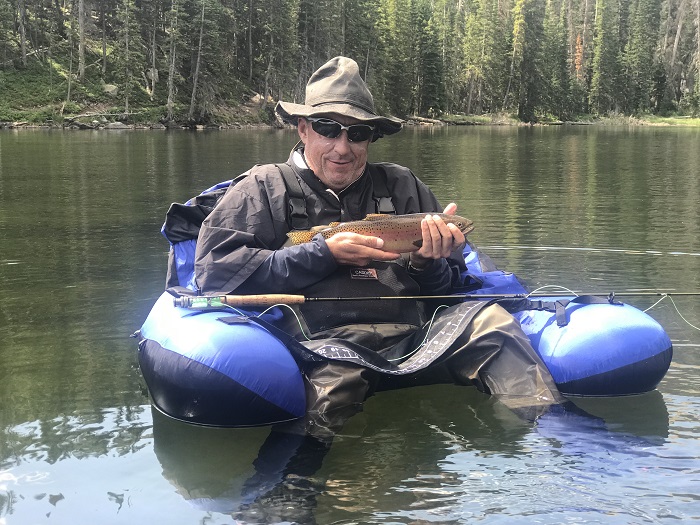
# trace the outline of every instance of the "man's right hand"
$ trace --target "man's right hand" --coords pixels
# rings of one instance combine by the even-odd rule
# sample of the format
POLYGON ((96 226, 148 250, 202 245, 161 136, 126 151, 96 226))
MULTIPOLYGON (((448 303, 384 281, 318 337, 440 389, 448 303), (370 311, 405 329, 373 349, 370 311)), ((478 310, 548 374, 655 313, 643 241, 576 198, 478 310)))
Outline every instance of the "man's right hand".
POLYGON ((343 265, 362 266, 366 266, 373 261, 389 261, 397 259, 401 255, 398 253, 388 252, 381 249, 384 243, 382 239, 378 237, 361 235, 353 232, 339 232, 327 239, 326 242, 337 263, 343 265))

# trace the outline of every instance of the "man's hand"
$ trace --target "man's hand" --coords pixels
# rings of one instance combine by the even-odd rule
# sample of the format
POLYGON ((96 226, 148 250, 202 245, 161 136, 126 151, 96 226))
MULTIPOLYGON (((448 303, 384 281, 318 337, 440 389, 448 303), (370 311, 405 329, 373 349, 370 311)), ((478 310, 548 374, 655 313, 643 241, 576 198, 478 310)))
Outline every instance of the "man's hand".
MULTIPOLYGON (((410 261, 412 266, 419 269, 426 267, 431 261, 448 257, 454 250, 463 248, 466 243, 465 237, 458 227, 453 224, 447 224, 437 215, 428 214, 421 222, 422 238, 422 248, 410 253, 410 261)), ((325 241, 338 264, 358 266, 365 266, 374 261, 389 261, 397 259, 401 254, 382 250, 384 242, 381 238, 363 235, 351 232, 339 232, 325 241)), ((456 214, 457 206, 451 202, 445 209, 443 213, 451 215, 456 214)))
POLYGON ((340 232, 326 239, 326 243, 338 264, 358 266, 366 266, 373 261, 390 261, 398 258, 400 254, 392 252, 388 252, 381 249, 384 243, 383 239, 372 236, 367 236, 351 232, 340 232))
MULTIPOLYGON (((466 245, 466 240, 464 235, 455 224, 446 224, 439 216, 429 214, 421 221, 421 226, 423 241, 422 245, 420 249, 410 254, 410 262, 413 267, 421 269, 429 265, 430 261, 448 257, 454 250, 461 249, 466 245)), ((444 214, 452 215, 456 213, 458 206, 454 203, 450 203, 444 210, 444 214)))

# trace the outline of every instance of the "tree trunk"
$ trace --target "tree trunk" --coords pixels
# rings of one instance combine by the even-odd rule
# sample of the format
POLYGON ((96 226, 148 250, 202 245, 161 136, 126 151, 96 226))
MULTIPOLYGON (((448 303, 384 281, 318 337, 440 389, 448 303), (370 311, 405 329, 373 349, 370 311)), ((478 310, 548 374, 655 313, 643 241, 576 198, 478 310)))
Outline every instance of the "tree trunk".
POLYGON ((67 86, 66 103, 70 102, 71 98, 72 79, 73 56, 73 19, 71 18, 70 24, 70 28, 68 40, 69 48, 70 52, 69 59, 69 69, 67 79, 67 86))
POLYGON ((102 35, 102 75, 105 76, 107 69, 107 46, 106 23, 105 0, 102 0, 100 5, 101 9, 102 35))
POLYGON ((78 27, 79 35, 78 58, 78 74, 80 82, 84 82, 85 72, 85 9, 84 0, 78 0, 78 27))
POLYGON ((159 79, 158 76, 156 49, 157 44, 156 42, 157 26, 157 22, 154 16, 154 18, 151 39, 151 57, 150 80, 150 97, 151 101, 153 101, 156 85, 159 79))
POLYGON ((177 16, 177 0, 172 0, 171 7, 170 40, 169 66, 168 79, 167 120, 169 122, 173 120, 174 92, 174 83, 176 59, 177 16))
POLYGON ((685 15, 687 0, 682 0, 678 8, 677 17, 676 32, 669 65, 669 69, 671 72, 671 81, 674 94, 678 94, 680 86, 678 84, 677 86, 680 75, 680 68, 676 63, 677 54, 685 15))
POLYGON ((340 34, 341 41, 340 43, 341 55, 346 55, 346 17, 345 0, 340 0, 340 10, 341 36, 340 34))
POLYGON ((696 64, 695 92, 700 95, 700 0, 696 0, 696 39, 697 43, 696 64))
POLYGON ((274 58, 274 38, 273 33, 270 33, 270 50, 269 57, 264 80, 263 98, 261 108, 264 110, 267 106, 267 100, 269 88, 269 79, 271 74, 274 58))
POLYGON ((581 67, 579 72, 580 74, 579 80, 584 81, 587 75, 588 68, 587 59, 588 54, 587 52, 587 48, 589 40, 588 36, 589 30, 588 20, 589 4, 589 0, 585 0, 583 15, 583 25, 581 37, 581 52, 580 57, 581 67))
POLYGON ((197 92, 198 80, 200 70, 203 42, 204 23, 205 5, 204 0, 200 1, 202 6, 201 11, 200 29, 197 58, 193 78, 193 86, 189 111, 188 116, 189 121, 193 121, 197 92))
POLYGON ((20 41, 20 45, 22 65, 25 67, 27 66, 27 53, 26 30, 25 24, 26 18, 26 6, 24 0, 18 0, 18 30, 20 41))
POLYGON ((131 0, 126 0, 125 5, 125 65, 126 69, 125 76, 125 114, 129 114, 129 101, 130 79, 130 53, 129 47, 130 41, 129 26, 130 22, 129 17, 129 4, 131 0))
POLYGON ((59 0, 54 0, 55 17, 57 22, 55 28, 56 26, 56 31, 59 36, 63 39, 67 38, 66 37, 64 25, 64 20, 60 3, 59 5, 59 0))
POLYGON ((249 84, 252 83, 253 73, 253 55, 252 32, 252 22, 253 4, 253 0, 249 0, 248 13, 248 39, 248 80, 249 84))

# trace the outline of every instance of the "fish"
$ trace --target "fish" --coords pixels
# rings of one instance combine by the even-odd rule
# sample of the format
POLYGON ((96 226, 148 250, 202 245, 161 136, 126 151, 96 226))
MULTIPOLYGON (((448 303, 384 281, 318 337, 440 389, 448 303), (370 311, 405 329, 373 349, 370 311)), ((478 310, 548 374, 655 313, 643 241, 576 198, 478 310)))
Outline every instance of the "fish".
MULTIPOLYGON (((374 236, 383 239, 384 243, 382 249, 389 252, 404 253, 418 250, 422 245, 421 220, 426 217, 426 213, 415 213, 413 214, 394 215, 384 214, 370 214, 361 220, 345 222, 336 222, 323 226, 317 226, 309 230, 299 230, 291 231, 287 235, 291 243, 296 245, 311 241, 315 235, 320 234, 327 239, 339 232, 352 232, 368 236, 374 236)), ((444 222, 455 224, 465 236, 475 229, 472 220, 456 215, 449 215, 438 213, 430 215, 437 215, 442 218, 444 222)))

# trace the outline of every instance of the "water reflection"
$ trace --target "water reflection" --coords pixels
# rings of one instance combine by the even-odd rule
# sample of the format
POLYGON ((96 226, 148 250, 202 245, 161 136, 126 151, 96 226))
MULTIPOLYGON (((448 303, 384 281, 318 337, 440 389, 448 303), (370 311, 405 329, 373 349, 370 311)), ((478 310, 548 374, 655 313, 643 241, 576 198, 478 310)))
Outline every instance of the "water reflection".
MULTIPOLYGON (((168 206, 260 163, 285 159, 296 139, 294 132, 263 130, 214 133, 1 132, 0 142, 0 524, 57 523, 231 523, 232 515, 281 484, 293 470, 279 468, 292 447, 279 445, 277 458, 262 449, 271 429, 216 431, 152 419, 137 363, 135 342, 127 336, 139 327, 164 285, 167 244, 158 233, 168 206), (257 458, 270 458, 266 468, 257 458)), ((587 411, 606 420, 607 430, 555 417, 536 425, 521 420, 500 404, 469 389, 444 386, 380 393, 343 427, 327 450, 308 448, 317 472, 301 474, 287 487, 313 498, 318 523, 501 522, 675 523, 700 517, 696 485, 700 475, 698 443, 700 357, 698 332, 678 316, 700 326, 700 302, 690 296, 662 302, 649 313, 665 327, 676 347, 672 366, 656 394, 634 398, 576 401, 587 411)), ((454 199, 477 227, 472 237, 502 267, 515 272, 532 286, 555 284, 582 290, 670 289, 700 291, 700 130, 652 129, 452 127, 428 130, 411 128, 371 146, 372 159, 406 164, 446 202, 454 199)), ((654 300, 628 300, 643 310, 654 300)))
POLYGON ((5 428, 2 434, 2 442, 5 446, 0 457, 0 466, 4 468, 24 462, 45 462, 51 464, 71 458, 78 458, 105 455, 111 453, 123 454, 135 452, 146 446, 143 442, 144 435, 150 432, 150 424, 140 421, 144 408, 127 406, 116 409, 66 415, 48 420, 37 420, 5 428))
MULTIPOLYGON (((416 388, 403 391, 398 400, 394 392, 377 395, 387 401, 414 408, 409 412, 392 411, 387 413, 369 401, 364 411, 350 419, 336 436, 314 437, 303 432, 303 425, 281 425, 274 428, 226 429, 200 427, 173 420, 157 412, 153 416, 155 452, 163 467, 163 474, 186 500, 201 509, 232 513, 244 523, 275 523, 287 520, 312 523, 318 496, 342 500, 352 495, 352 500, 365 502, 367 511, 376 495, 404 478, 415 475, 419 465, 434 465, 446 456, 453 444, 444 438, 454 434, 454 430, 441 431, 439 427, 447 409, 433 390, 425 397, 426 389, 416 388), (334 471, 335 449, 343 450, 341 457, 354 455, 353 473, 346 473, 347 479, 341 482, 336 471, 332 480, 327 478, 328 470, 334 471)), ((496 447, 500 452, 511 454, 518 450, 518 441, 530 429, 512 413, 487 396, 465 387, 458 389, 446 388, 443 392, 460 399, 460 412, 451 416, 451 425, 468 432, 463 439, 473 439, 478 447, 486 443, 491 450, 498 442, 487 437, 508 434, 509 438, 496 447)))
MULTIPOLYGON (((72 523, 81 513, 91 492, 96 501, 109 502, 108 507, 122 505, 128 493, 116 477, 108 475, 114 458, 126 457, 136 459, 150 451, 152 427, 147 406, 126 406, 96 411, 85 411, 3 427, 0 432, 0 523, 37 523, 39 519, 53 518, 59 522, 68 523, 67 518, 72 516, 72 523)), ((99 512, 104 516, 110 513, 102 506, 99 512)))
MULTIPOLYGON (((187 501, 198 509, 231 514, 241 523, 324 523, 343 515, 371 515, 377 506, 386 506, 387 498, 398 508, 423 508, 435 512, 474 497, 474 482, 492 476, 513 458, 526 462, 516 484, 542 470, 533 457, 559 450, 549 461, 550 476, 572 466, 580 473, 604 471, 628 457, 641 458, 649 455, 649 448, 662 445, 668 435, 668 413, 660 392, 622 398, 576 400, 591 414, 558 410, 540 418, 535 424, 523 420, 492 398, 465 387, 441 386, 383 393, 368 401, 364 411, 351 418, 335 437, 322 439, 303 434, 288 425, 273 428, 227 429, 200 427, 176 421, 159 413, 153 413, 154 448, 165 477, 187 501), (385 411, 387 405, 407 407, 400 411, 385 411), (463 465, 466 457, 473 465, 463 465)), ((579 477, 571 482, 590 484, 579 477)), ((489 487, 480 487, 486 493, 494 495, 489 487)))
POLYGON ((254 475, 253 463, 262 444, 270 432, 270 428, 231 429, 202 427, 180 422, 168 417, 153 408, 153 421, 154 451, 162 467, 162 474, 176 489, 183 498, 199 509, 232 513, 242 502, 242 493, 244 481, 254 475))

